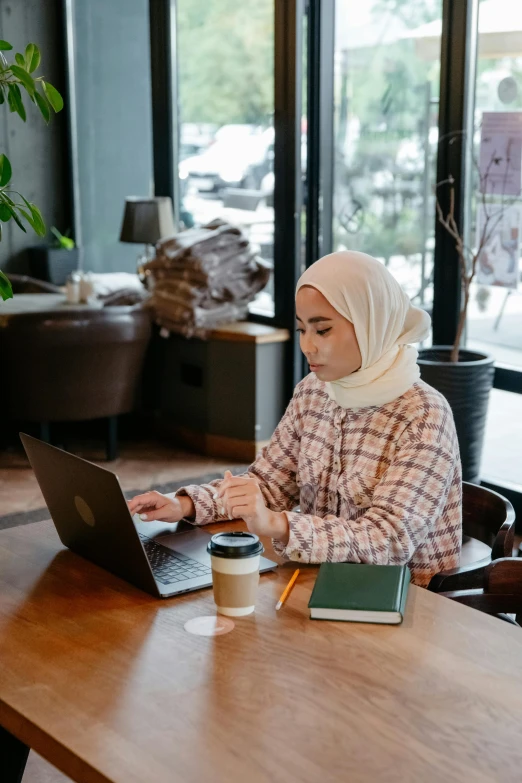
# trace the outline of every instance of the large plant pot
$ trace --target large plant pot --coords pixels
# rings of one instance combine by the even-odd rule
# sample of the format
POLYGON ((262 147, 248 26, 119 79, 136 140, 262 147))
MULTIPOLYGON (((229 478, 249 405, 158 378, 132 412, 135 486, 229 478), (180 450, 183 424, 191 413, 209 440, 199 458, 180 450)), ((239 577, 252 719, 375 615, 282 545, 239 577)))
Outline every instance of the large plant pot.
POLYGON ((30 248, 29 264, 32 277, 44 280, 59 286, 65 285, 67 278, 70 274, 78 269, 79 257, 79 248, 76 247, 70 250, 62 248, 57 248, 41 245, 30 248))
POLYGON ((461 455, 463 474, 463 480, 475 483, 479 482, 481 459, 489 398, 494 378, 494 359, 486 354, 468 350, 461 350, 458 363, 450 362, 451 346, 435 346, 420 351, 418 361, 422 380, 436 389, 445 396, 449 403, 454 416, 461 455))

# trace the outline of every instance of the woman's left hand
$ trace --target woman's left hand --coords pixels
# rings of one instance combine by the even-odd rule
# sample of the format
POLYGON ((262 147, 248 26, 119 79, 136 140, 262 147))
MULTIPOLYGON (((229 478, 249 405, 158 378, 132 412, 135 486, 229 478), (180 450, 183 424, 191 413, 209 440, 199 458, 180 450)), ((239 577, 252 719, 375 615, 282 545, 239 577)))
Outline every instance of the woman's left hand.
POLYGON ((221 506, 230 519, 242 518, 250 531, 260 536, 269 536, 280 541, 285 545, 288 541, 289 530, 285 513, 271 511, 267 507, 258 482, 255 478, 234 477, 230 471, 226 471, 224 479, 215 495, 218 506, 221 506))

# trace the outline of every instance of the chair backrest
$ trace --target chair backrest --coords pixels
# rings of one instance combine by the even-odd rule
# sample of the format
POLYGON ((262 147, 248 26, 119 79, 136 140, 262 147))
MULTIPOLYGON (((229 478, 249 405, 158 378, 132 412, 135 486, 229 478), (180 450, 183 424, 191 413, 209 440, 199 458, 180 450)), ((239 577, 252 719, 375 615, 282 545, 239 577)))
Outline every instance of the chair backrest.
POLYGON ((29 293, 61 293, 61 289, 57 286, 45 281, 25 275, 20 275, 12 273, 8 273, 7 276, 11 283, 14 294, 29 293))
POLYGON ((479 485, 463 482, 463 535, 480 540, 492 548, 492 559, 511 557, 513 551, 515 527, 515 511, 509 500, 498 493, 479 485))
POLYGON ((485 569, 483 579, 483 589, 459 590, 441 593, 441 595, 486 613, 496 615, 509 622, 515 622, 507 615, 516 614, 519 621, 522 612, 522 559, 507 557, 492 561, 485 569))
POLYGON ((141 308, 131 307, 110 307, 101 309, 79 308, 18 314, 0 321, 0 350, 3 374, 0 395, 9 418, 30 421, 75 421, 112 416, 128 412, 133 408, 151 330, 149 313, 141 308))
POLYGON ((468 537, 477 539, 491 548, 491 552, 479 555, 479 559, 467 562, 453 569, 435 574, 430 581, 429 589, 434 592, 445 593, 449 590, 457 591, 482 588, 485 569, 491 561, 512 556, 513 552, 515 529, 515 511, 510 501, 498 493, 480 486, 463 482, 463 544, 468 537))
POLYGON ((466 590, 440 593, 440 595, 485 613, 497 616, 501 619, 516 625, 520 624, 508 616, 513 614, 516 615, 518 620, 522 614, 522 596, 514 594, 506 594, 486 593, 479 589, 466 590))
POLYGON ((485 569, 484 578, 484 592, 495 594, 511 594, 520 596, 522 600, 522 558, 510 557, 496 559, 485 569))

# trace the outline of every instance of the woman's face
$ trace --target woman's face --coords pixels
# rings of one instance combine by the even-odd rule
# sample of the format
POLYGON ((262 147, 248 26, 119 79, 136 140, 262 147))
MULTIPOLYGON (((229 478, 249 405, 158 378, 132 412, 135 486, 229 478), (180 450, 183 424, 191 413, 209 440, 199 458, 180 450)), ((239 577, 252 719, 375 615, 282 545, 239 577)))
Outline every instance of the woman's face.
POLYGON ((297 329, 300 334, 300 347, 310 365, 310 369, 322 381, 333 381, 349 375, 361 368, 362 359, 353 324, 341 315, 336 310, 318 290, 310 286, 302 286, 296 295, 296 309, 297 329))

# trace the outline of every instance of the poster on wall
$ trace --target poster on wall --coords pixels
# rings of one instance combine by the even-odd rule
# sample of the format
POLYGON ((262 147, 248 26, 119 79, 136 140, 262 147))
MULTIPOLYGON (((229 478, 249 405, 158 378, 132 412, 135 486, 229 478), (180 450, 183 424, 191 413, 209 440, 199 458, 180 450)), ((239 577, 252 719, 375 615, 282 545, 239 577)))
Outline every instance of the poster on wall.
POLYGON ((522 112, 483 112, 479 161, 480 183, 480 191, 485 193, 508 196, 518 196, 521 192, 522 158, 522 112))
POLYGON ((476 283, 483 285, 498 286, 516 289, 520 278, 521 262, 522 203, 515 203, 510 205, 492 204, 479 204, 477 219, 477 234, 476 247, 484 233, 484 226, 487 219, 488 223, 487 233, 488 240, 482 250, 477 262, 476 283))

